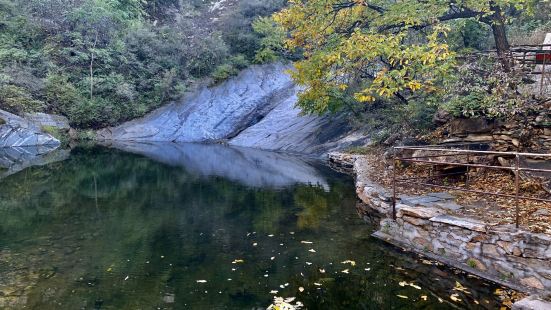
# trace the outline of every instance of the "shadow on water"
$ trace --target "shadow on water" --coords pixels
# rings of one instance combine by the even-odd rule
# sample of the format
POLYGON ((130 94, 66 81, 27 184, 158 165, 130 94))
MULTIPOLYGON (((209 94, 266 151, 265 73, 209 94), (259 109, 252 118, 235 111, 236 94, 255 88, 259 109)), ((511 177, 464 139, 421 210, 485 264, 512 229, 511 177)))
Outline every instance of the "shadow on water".
POLYGON ((356 199, 351 178, 333 172, 319 164, 284 155, 222 146, 149 144, 150 147, 126 145, 124 151, 102 147, 81 147, 74 149, 67 160, 25 169, 0 181, 0 308, 55 309, 264 309, 271 301, 274 290, 278 296, 295 296, 310 309, 402 309, 497 308, 500 302, 493 294, 497 286, 400 252, 369 237, 372 228, 360 219, 355 212, 356 199), (451 302, 450 294, 456 294, 461 301, 451 302), (457 291, 457 282, 462 284, 463 290, 457 291), (355 265, 341 263, 348 260, 354 261, 355 265))

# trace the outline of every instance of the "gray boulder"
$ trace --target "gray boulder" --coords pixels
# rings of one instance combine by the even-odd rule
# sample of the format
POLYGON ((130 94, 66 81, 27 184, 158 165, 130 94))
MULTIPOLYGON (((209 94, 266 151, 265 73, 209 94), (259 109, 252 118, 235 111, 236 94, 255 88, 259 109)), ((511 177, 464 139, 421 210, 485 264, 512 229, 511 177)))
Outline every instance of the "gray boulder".
POLYGON ((56 127, 54 128, 69 130, 70 128, 69 120, 65 116, 49 114, 37 112, 38 113, 25 113, 25 119, 34 124, 40 127, 46 126, 51 127, 56 127))
POLYGON ((39 126, 23 118, 8 112, 0 110, 0 148, 7 147, 41 146, 52 146, 56 147, 60 145, 60 141, 48 134, 41 131, 39 126))

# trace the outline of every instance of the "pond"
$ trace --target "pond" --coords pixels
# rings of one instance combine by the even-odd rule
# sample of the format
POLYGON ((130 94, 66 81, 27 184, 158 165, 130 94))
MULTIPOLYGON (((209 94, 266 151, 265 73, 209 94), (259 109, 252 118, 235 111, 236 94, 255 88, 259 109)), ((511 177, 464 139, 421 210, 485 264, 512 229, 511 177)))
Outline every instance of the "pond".
POLYGON ((398 309, 499 308, 510 292, 493 284, 388 246, 370 236, 374 227, 358 217, 352 177, 334 172, 320 162, 281 154, 215 145, 181 144, 121 144, 114 147, 78 146, 60 161, 25 168, 0 178, 0 308, 53 309, 265 309, 275 296, 295 297, 309 309, 398 309))

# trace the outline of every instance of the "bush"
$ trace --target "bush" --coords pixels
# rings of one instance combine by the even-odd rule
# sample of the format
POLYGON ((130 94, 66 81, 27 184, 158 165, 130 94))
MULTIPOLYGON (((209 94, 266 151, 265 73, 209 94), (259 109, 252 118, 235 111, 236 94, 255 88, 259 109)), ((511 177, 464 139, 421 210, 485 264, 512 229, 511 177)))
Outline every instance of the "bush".
POLYGON ((39 111, 43 109, 44 103, 38 100, 33 99, 27 90, 21 87, 13 85, 0 85, 0 108, 9 112, 20 115, 26 112, 30 112, 39 111))
POLYGON ((51 72, 46 78, 46 84, 45 88, 46 98, 46 102, 48 106, 48 111, 52 113, 68 115, 71 108, 81 100, 79 91, 69 80, 68 76, 51 72))
POLYGON ((212 75, 214 82, 217 83, 221 82, 225 80, 229 77, 237 74, 238 70, 234 68, 231 64, 224 64, 217 67, 212 75))

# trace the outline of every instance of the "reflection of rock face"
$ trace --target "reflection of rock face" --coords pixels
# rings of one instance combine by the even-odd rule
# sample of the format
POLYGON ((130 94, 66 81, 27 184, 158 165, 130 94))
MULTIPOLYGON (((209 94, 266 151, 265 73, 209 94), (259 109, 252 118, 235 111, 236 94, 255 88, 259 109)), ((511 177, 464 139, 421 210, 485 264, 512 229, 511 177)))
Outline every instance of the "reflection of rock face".
POLYGON ((232 147, 215 144, 200 144, 186 143, 182 144, 170 143, 116 143, 114 147, 126 151, 141 154, 160 162, 171 165, 180 166, 193 173, 204 176, 220 176, 252 187, 272 187, 279 188, 301 183, 317 184, 328 190, 329 186, 323 176, 312 166, 299 158, 283 154, 253 149, 232 147))
POLYGON ((142 118, 121 125, 117 127, 103 130, 98 133, 98 139, 122 141, 164 141, 187 142, 204 142, 220 140, 229 140, 230 144, 270 150, 278 150, 311 154, 320 154, 332 149, 363 142, 366 138, 362 136, 344 138, 351 130, 346 119, 342 117, 332 117, 302 116, 295 106, 299 89, 285 72, 288 67, 281 64, 272 64, 261 66, 254 66, 241 72, 238 76, 214 87, 201 89, 174 103, 161 108, 142 118))
POLYGON ((56 150, 56 146, 47 146, 18 147, 0 148, 0 168, 6 169, 7 171, 0 169, 0 179, 31 166, 43 165, 58 161, 63 160, 69 157, 70 151, 68 150, 56 150))
POLYGON ((0 148, 5 147, 17 147, 26 146, 47 145, 56 147, 60 145, 60 142, 52 136, 41 131, 39 127, 25 119, 18 116, 2 110, 0 110, 0 148))

